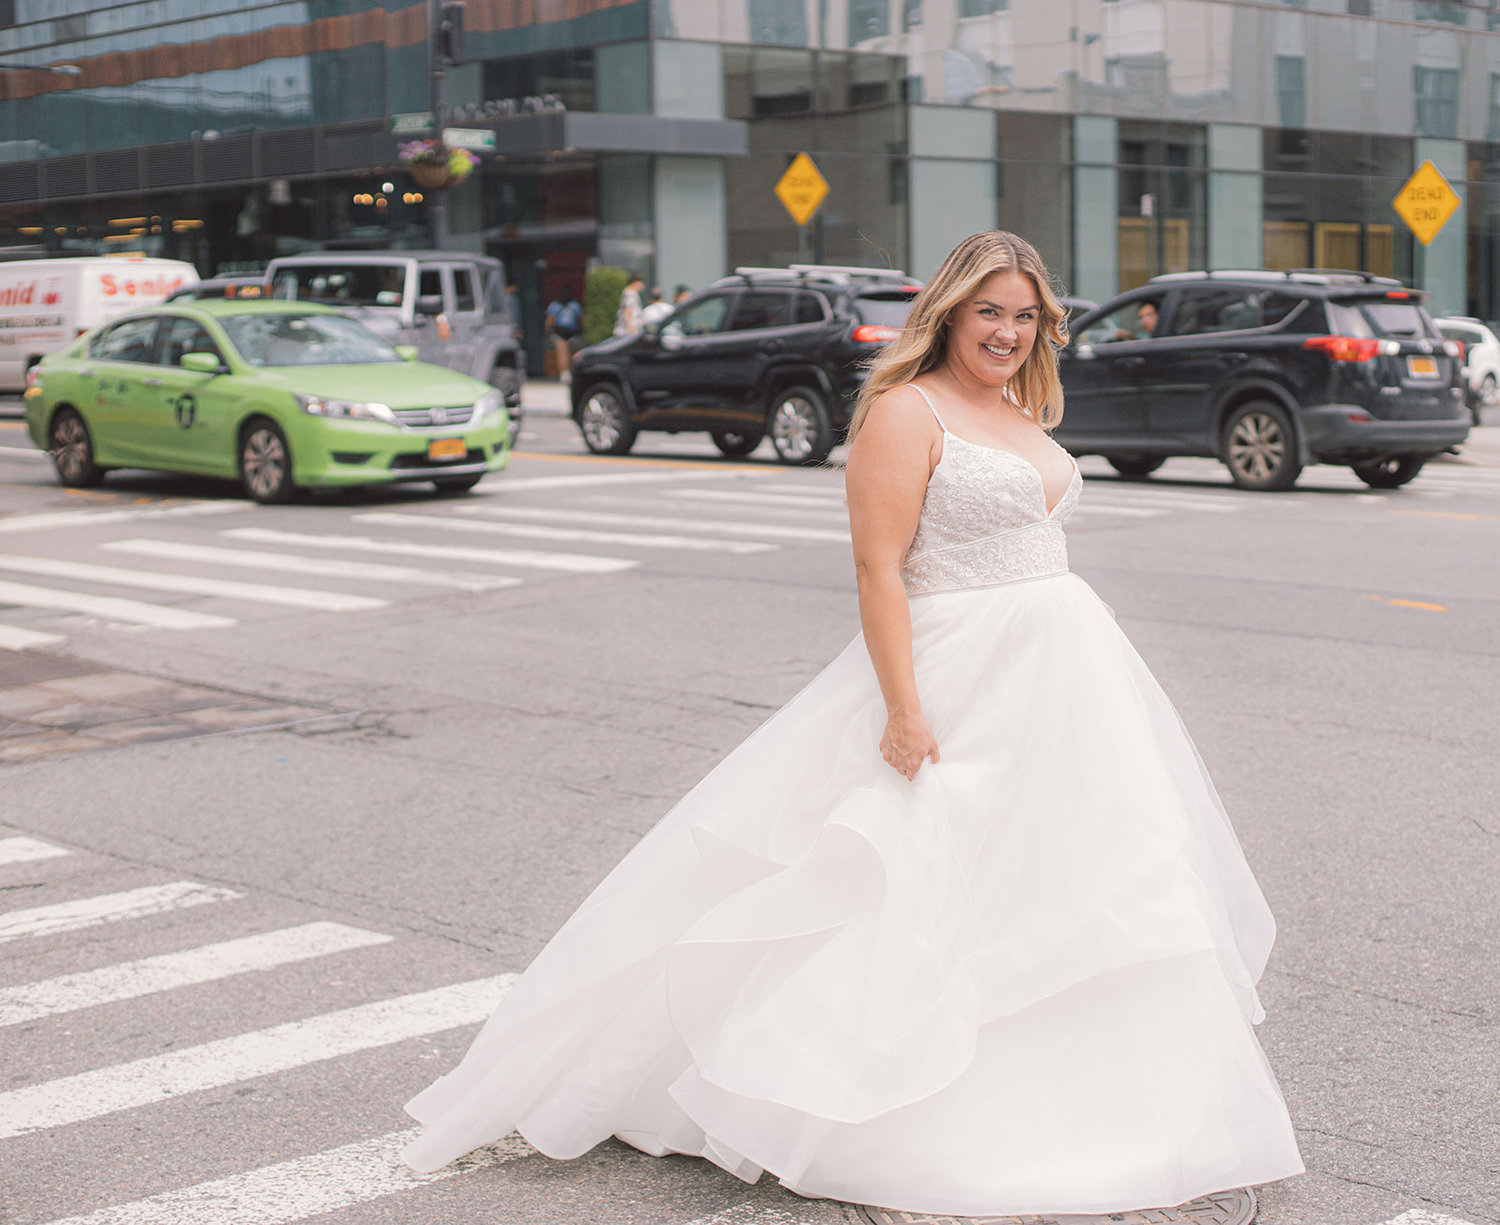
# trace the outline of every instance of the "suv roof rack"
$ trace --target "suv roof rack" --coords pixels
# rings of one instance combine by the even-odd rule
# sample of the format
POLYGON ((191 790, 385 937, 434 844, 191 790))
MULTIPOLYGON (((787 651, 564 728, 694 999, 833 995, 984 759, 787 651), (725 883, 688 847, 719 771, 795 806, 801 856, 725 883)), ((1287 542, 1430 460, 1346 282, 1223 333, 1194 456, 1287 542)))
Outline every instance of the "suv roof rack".
POLYGON ((741 266, 735 268, 732 275, 721 280, 741 279, 747 281, 762 278, 790 279, 805 282, 846 285, 858 280, 893 280, 912 281, 910 274, 900 270, 832 265, 792 264, 784 267, 741 266))
POLYGON ((1312 284, 1329 284, 1341 280, 1350 280, 1381 287, 1404 287, 1399 280, 1357 270, 1318 268, 1298 268, 1286 270, 1248 269, 1221 269, 1162 274, 1150 278, 1151 284, 1163 284, 1202 279, 1263 280, 1289 280, 1312 284))

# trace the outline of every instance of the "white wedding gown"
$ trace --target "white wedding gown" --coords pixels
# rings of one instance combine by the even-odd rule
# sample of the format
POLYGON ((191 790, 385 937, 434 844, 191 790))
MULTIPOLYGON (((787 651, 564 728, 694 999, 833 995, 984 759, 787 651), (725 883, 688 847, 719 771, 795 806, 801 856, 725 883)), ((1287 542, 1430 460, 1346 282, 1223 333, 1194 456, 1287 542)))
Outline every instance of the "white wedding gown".
POLYGON ((942 757, 909 782, 880 759, 885 706, 860 637, 691 791, 602 882, 518 980, 458 1066, 406 1107, 426 1128, 404 1155, 417 1170, 432 1170, 515 1129, 549 1157, 574 1158, 613 1135, 651 1154, 699 1154, 746 1181, 769 1171, 798 1194, 946 1215, 1097 1213, 1176 1204, 1213 1191, 1283 1178, 1303 1170, 1284 1103, 1251 1027, 1263 1014, 1255 992, 1275 927, 1215 791, 1175 711, 1098 596, 1068 569, 1062 525, 1080 498, 1079 473, 1049 513, 1040 473, 1022 458, 946 432, 905 567, 918 689, 942 757))

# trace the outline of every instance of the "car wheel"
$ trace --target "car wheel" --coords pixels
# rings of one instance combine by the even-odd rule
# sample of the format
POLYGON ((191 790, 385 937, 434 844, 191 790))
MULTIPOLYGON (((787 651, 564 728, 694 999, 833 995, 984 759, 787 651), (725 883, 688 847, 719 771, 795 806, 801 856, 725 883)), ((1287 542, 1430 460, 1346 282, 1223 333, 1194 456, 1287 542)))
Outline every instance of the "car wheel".
POLYGON ((636 433, 618 389, 609 385, 600 385, 589 390, 580 412, 579 423, 585 444, 592 451, 599 454, 622 455, 629 452, 636 440, 636 433))
POLYGON ((1292 488, 1300 474, 1302 465, 1297 452, 1297 441, 1290 417, 1280 406, 1268 401, 1252 401, 1234 410, 1225 422, 1222 433, 1221 454, 1235 484, 1242 488, 1258 491, 1280 491, 1292 488))
POLYGON ((1379 489, 1394 489, 1405 485, 1417 476, 1426 462, 1426 456, 1390 456, 1380 461, 1352 465, 1353 472, 1368 486, 1379 489))
POLYGON ((49 448, 60 482, 65 486, 75 488, 92 488, 101 483, 105 471, 94 463, 92 441, 87 425, 75 410, 64 407, 55 414, 49 428, 49 448))
POLYGON ((1165 460, 1163 456, 1133 455, 1105 455, 1106 460, 1122 476, 1129 479, 1143 479, 1161 467, 1165 460))
POLYGON ((764 432, 757 430, 734 431, 728 430, 711 431, 711 437, 716 447, 726 456, 742 456, 753 452, 764 438, 764 432))
POLYGON ((776 454, 782 462, 795 465, 814 465, 826 460, 834 445, 834 434, 822 396, 817 391, 805 386, 795 386, 782 391, 773 400, 768 417, 769 432, 776 454))
POLYGON ((438 493, 449 494, 464 493, 474 488, 486 474, 480 473, 463 476, 437 478, 432 482, 438 493))
POLYGON ((252 421, 243 432, 240 445, 239 464, 242 482, 249 497, 261 504, 284 504, 295 497, 290 450, 280 429, 268 420, 261 418, 252 421))

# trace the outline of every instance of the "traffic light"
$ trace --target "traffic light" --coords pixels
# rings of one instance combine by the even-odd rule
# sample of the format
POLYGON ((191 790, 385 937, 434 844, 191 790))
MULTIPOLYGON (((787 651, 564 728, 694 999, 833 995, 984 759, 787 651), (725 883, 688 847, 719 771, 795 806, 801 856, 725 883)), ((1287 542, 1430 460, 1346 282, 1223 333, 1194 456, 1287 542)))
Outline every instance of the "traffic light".
POLYGON ((449 65, 461 64, 463 60, 464 3, 460 0, 444 0, 441 6, 438 30, 438 51, 443 61, 449 65))

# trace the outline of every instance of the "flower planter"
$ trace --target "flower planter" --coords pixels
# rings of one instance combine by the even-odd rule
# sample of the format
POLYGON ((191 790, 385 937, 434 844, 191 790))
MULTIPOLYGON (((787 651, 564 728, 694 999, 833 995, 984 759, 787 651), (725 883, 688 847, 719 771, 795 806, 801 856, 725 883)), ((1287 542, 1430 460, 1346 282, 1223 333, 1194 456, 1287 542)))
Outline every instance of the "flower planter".
POLYGON ((452 181, 452 173, 448 164, 444 161, 440 163, 414 162, 407 165, 407 170, 418 185, 426 191, 440 190, 449 186, 452 181))

